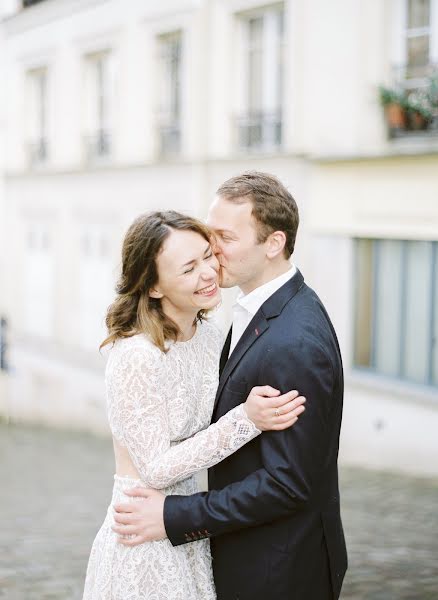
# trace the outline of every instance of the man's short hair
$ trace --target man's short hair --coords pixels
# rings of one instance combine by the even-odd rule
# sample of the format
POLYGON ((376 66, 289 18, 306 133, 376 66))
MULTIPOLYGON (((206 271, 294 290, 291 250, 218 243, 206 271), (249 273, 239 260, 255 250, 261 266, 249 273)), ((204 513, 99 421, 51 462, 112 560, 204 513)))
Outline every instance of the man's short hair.
POLYGON ((218 188, 217 195, 231 202, 238 203, 251 202, 253 206, 252 212, 257 224, 257 243, 264 243, 270 234, 276 231, 283 231, 287 237, 284 251, 286 259, 293 254, 299 221, 299 214, 297 205, 293 197, 283 184, 274 176, 265 172, 249 171, 229 179, 218 188))

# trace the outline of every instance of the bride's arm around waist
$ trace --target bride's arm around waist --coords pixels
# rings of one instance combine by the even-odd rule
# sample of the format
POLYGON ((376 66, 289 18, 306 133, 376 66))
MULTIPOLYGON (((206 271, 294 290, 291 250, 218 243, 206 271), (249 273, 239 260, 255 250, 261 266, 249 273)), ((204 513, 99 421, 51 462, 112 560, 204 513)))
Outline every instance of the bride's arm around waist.
MULTIPOLYGON (((118 348, 107 374, 109 417, 110 426, 117 444, 126 447, 133 464, 141 479, 149 487, 160 489, 182 480, 201 470, 213 466, 237 450, 260 433, 248 416, 241 404, 226 414, 216 423, 178 444, 171 446, 169 421, 172 417, 168 412, 162 391, 166 384, 163 368, 163 355, 159 350, 150 344, 131 339, 123 341, 123 348, 118 348)), ((188 403, 196 399, 187 398, 188 403)))

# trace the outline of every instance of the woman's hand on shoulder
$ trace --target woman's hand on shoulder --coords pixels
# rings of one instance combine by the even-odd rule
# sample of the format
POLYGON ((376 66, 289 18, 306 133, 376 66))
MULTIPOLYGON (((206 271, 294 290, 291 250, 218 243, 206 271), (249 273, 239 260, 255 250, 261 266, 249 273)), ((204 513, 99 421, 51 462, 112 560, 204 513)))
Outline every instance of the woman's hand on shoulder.
POLYGON ((287 429, 296 423, 299 417, 305 410, 304 404, 307 400, 302 396, 300 396, 298 391, 293 390, 281 395, 279 390, 274 389, 270 386, 259 386, 253 387, 244 405, 248 417, 260 431, 279 431, 287 429))

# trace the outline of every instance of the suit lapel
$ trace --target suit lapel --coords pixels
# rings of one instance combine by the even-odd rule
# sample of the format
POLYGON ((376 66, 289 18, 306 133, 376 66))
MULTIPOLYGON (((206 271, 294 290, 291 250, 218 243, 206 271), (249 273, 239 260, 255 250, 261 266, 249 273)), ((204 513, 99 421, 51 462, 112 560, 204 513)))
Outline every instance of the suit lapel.
POLYGON ((269 319, 273 318, 280 315, 285 305, 294 297, 304 284, 304 278, 298 269, 297 273, 278 290, 265 302, 253 318, 239 340, 231 355, 227 360, 231 343, 232 327, 229 332, 221 354, 220 363, 220 379, 214 405, 215 409, 218 402, 225 384, 234 369, 252 345, 269 327, 269 319))
POLYGON ((231 345, 232 333, 232 326, 229 331, 220 356, 219 373, 219 377, 221 377, 223 371, 228 358, 230 346, 231 345))
POLYGON ((251 321, 239 340, 233 351, 226 361, 229 350, 231 341, 231 329, 224 346, 221 357, 220 364, 224 365, 220 371, 220 379, 215 401, 215 408, 221 393, 224 385, 234 369, 247 351, 252 345, 266 330, 269 326, 264 314, 259 310, 251 321))

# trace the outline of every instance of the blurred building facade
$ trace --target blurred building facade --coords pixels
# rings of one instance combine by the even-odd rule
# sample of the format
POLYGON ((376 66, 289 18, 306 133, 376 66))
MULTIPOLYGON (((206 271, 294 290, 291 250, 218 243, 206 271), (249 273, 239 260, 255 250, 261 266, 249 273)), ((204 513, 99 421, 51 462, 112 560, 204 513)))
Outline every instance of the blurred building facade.
MULTIPOLYGON (((0 410, 9 417, 106 431, 102 358, 96 350, 104 335, 103 317, 112 297, 120 259, 121 236, 135 215, 148 209, 173 208, 204 218, 216 187, 229 176, 250 168, 276 173, 298 200, 302 221, 294 260, 328 307, 340 339, 346 371, 345 412, 341 452, 343 460, 383 468, 401 468, 420 473, 438 473, 438 350, 438 127, 435 113, 419 127, 403 124, 389 128, 377 92, 380 84, 420 96, 432 80, 438 60, 438 0, 384 0, 359 1, 289 0, 271 3, 257 0, 163 0, 156 4, 139 0, 4 0, 0 35, 3 90, 0 138, 4 135, 3 182, 0 186, 1 245, 0 270, 0 313, 7 354, 3 369, 0 410)), ((221 311, 224 327, 229 317, 230 296, 221 311)))

